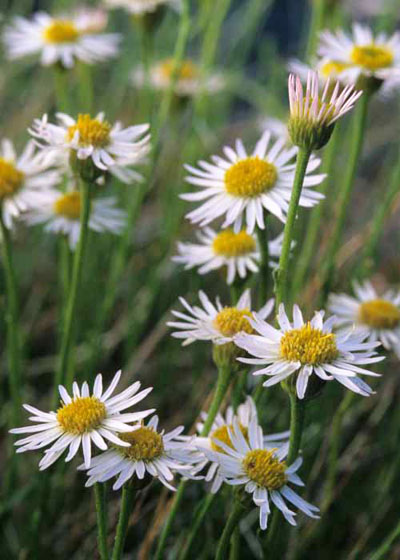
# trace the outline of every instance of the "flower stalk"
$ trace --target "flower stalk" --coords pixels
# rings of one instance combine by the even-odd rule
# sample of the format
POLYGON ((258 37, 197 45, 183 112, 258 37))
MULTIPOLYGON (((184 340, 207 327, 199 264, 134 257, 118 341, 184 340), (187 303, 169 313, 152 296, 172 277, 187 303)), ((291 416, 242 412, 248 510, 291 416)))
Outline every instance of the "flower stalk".
POLYGON ((129 518, 132 508, 134 496, 134 488, 128 483, 123 485, 122 491, 120 511, 116 534, 114 546, 112 554, 112 560, 119 560, 122 558, 123 550, 127 532, 129 522, 129 518))
POLYGON ((98 536, 98 547, 99 553, 101 560, 108 560, 109 557, 108 553, 107 536, 107 522, 106 499, 106 484, 95 483, 94 488, 95 500, 97 520, 98 536))
POLYGON ((258 292, 259 294, 259 301, 263 306, 267 299, 268 295, 269 283, 270 279, 269 277, 270 273, 269 266, 269 246, 268 223, 266 223, 264 231, 257 227, 256 233, 257 232, 258 241, 261 258, 260 269, 259 273, 260 283, 258 292))
POLYGON ((239 500, 235 500, 234 506, 229 516, 223 531, 222 535, 218 544, 215 560, 223 560, 227 558, 227 553, 230 541, 233 534, 239 522, 245 511, 245 509, 239 500))

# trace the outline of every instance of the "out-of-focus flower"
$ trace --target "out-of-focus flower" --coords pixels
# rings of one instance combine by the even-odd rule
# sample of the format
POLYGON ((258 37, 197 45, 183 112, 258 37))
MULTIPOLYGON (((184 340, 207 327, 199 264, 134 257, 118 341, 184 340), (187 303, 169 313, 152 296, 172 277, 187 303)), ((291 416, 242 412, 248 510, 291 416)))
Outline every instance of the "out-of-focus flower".
POLYGON ((91 64, 105 60, 118 55, 119 34, 102 34, 98 33, 104 26, 105 22, 103 12, 96 10, 92 11, 81 10, 75 14, 65 15, 55 18, 44 12, 37 12, 31 20, 18 17, 6 29, 3 37, 8 57, 12 59, 16 59, 31 55, 40 54, 41 64, 48 66, 59 62, 66 68, 73 67, 76 59, 91 64))
POLYGON ((108 8, 122 8, 126 10, 130 13, 136 15, 141 15, 155 12, 156 10, 165 6, 169 6, 177 10, 180 10, 182 5, 182 0, 104 0, 104 5, 108 8))

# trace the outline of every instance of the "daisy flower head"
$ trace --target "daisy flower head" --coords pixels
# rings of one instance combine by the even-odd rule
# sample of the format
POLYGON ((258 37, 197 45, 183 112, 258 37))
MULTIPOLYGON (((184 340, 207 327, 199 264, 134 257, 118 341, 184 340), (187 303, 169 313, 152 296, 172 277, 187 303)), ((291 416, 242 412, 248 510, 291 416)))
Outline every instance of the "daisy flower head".
MULTIPOLYGON (((230 437, 229 430, 233 430, 233 422, 237 420, 239 428, 247 441, 248 439, 248 431, 250 423, 254 420, 257 422, 257 410, 254 401, 249 395, 245 402, 239 405, 235 414, 233 407, 229 406, 224 415, 218 413, 211 428, 209 436, 205 437, 201 436, 204 424, 207 418, 207 413, 201 412, 201 421, 197 423, 196 428, 199 435, 194 440, 193 445, 197 446, 202 454, 202 448, 215 451, 219 453, 225 453, 223 449, 218 445, 218 441, 222 441, 226 445, 233 448, 230 437)), ((218 491, 224 479, 219 475, 219 462, 210 461, 208 457, 204 455, 204 461, 199 464, 197 470, 201 470, 207 465, 209 465, 205 480, 208 482, 212 481, 211 491, 214 493, 218 491)), ((288 443, 289 431, 264 437, 264 445, 268 447, 279 447, 288 443)))
POLYGON ((130 170, 129 166, 143 163, 150 149, 150 134, 146 134, 150 128, 148 124, 139 125, 123 128, 121 122, 109 123, 105 118, 104 113, 99 113, 93 118, 88 114, 79 114, 76 120, 63 113, 56 113, 58 124, 49 123, 46 114, 40 119, 36 119, 29 131, 41 148, 54 154, 61 159, 69 156, 69 160, 73 168, 78 170, 84 180, 93 181, 106 172, 113 174, 125 182, 129 182, 140 177, 135 171, 130 170))
POLYGON ((218 465, 218 474, 225 483, 239 487, 243 486, 246 493, 251 494, 254 504, 260 509, 259 516, 260 527, 263 531, 267 528, 271 502, 281 511, 287 521, 292 525, 296 525, 295 517, 296 513, 289 508, 287 503, 291 504, 310 517, 318 518, 319 509, 306 501, 290 488, 289 484, 305 486, 296 473, 302 464, 301 457, 287 467, 285 460, 289 447, 285 445, 279 448, 272 448, 266 444, 261 426, 259 426, 256 417, 250 421, 246 438, 243 433, 237 417, 233 421, 233 427, 227 429, 230 442, 228 446, 223 440, 214 439, 221 451, 203 449, 209 460, 218 465))
POLYGON ((27 56, 39 54, 42 65, 47 66, 59 63, 66 68, 72 68, 77 60, 90 64, 102 61, 118 55, 119 34, 112 34, 98 33, 100 23, 98 10, 91 11, 81 10, 75 14, 53 17, 43 12, 36 13, 31 20, 20 17, 15 18, 12 24, 6 28, 3 38, 8 58, 17 59, 27 56), (89 23, 93 16, 94 26, 89 23))
POLYGON ((323 87, 329 78, 331 81, 331 86, 333 79, 340 82, 341 73, 349 66, 346 63, 333 60, 323 57, 323 58, 314 60, 311 65, 306 64, 299 60, 295 59, 290 60, 288 64, 289 72, 298 76, 302 82, 306 82, 309 72, 316 71, 319 81, 320 87, 323 87))
MULTIPOLYGON (((243 230, 235 233, 230 227, 217 233, 208 226, 196 234, 200 243, 178 243, 177 247, 179 255, 172 258, 174 262, 184 264, 186 270, 198 267, 199 274, 205 274, 211 271, 226 267, 227 271, 227 281, 229 285, 233 283, 237 274, 242 280, 246 277, 248 272, 258 272, 261 255, 259 250, 257 238, 243 230)), ((282 247, 283 233, 268 243, 269 256, 276 260, 269 263, 272 268, 276 268, 282 247)))
MULTIPOLYGON (((174 86, 174 94, 180 98, 190 97, 201 91, 209 94, 219 92, 223 87, 224 83, 221 75, 214 73, 204 77, 201 74, 200 69, 194 61, 190 59, 186 59, 181 63, 174 86)), ((167 90, 170 86, 173 75, 174 67, 174 59, 168 58, 155 63, 150 69, 149 75, 150 85, 156 90, 167 90)), ((136 86, 141 87, 146 86, 147 79, 146 74, 143 68, 140 67, 132 73, 132 83, 136 86)))
POLYGON ((301 80, 298 75, 290 74, 288 82, 288 90, 290 110, 290 116, 288 126, 291 139, 295 145, 308 150, 320 149, 328 142, 333 131, 333 127, 336 121, 353 108, 356 102, 362 94, 362 91, 356 91, 352 84, 342 88, 338 81, 332 89, 330 77, 327 79, 321 93, 318 74, 311 70, 307 76, 306 89, 304 93, 301 80))
POLYGON ((279 328, 274 328, 256 315, 248 319, 255 333, 240 333, 234 337, 235 344, 249 353, 253 358, 237 358, 242 362, 264 367, 254 372, 254 375, 265 375, 269 377, 264 384, 265 388, 285 380, 292 380, 288 388, 295 390, 299 399, 314 396, 316 387, 314 383, 318 378, 323 381, 335 380, 354 392, 367 397, 374 392, 357 374, 380 376, 361 366, 381 361, 384 357, 376 355, 375 349, 381 343, 367 340, 366 334, 351 331, 333 334, 332 329, 337 319, 333 316, 325 320, 323 311, 316 311, 311 321, 305 322, 298 306, 293 306, 293 322, 291 323, 281 303, 277 317, 279 328), (308 383, 312 383, 307 394, 308 383))
MULTIPOLYGON (((75 190, 64 193, 54 190, 49 193, 47 202, 39 206, 26 215, 25 220, 29 225, 45 224, 44 231, 65 235, 68 239, 71 250, 75 249, 80 236, 81 226, 80 218, 81 206, 81 192, 75 190)), ((90 214, 88 224, 89 229, 99 233, 107 232, 115 234, 120 234, 126 225, 126 213, 116 207, 116 199, 112 197, 93 200, 90 214)))
MULTIPOLYGON (((293 185, 297 147, 285 148, 286 138, 279 138, 270 144, 271 132, 265 131, 249 156, 241 140, 236 140, 236 149, 226 146, 223 150, 225 157, 212 156, 212 163, 200 160, 198 169, 187 164, 186 167, 190 174, 185 180, 199 188, 199 192, 182 194, 180 198, 193 202, 204 201, 199 207, 187 214, 187 218, 193 223, 198 223, 202 227, 207 225, 213 220, 224 216, 223 228, 233 226, 234 232, 239 233, 245 221, 247 233, 252 234, 257 224, 260 229, 265 229, 264 214, 265 210, 276 216, 280 221, 285 222, 293 185)), ((324 196, 319 193, 310 188, 319 184, 325 179, 325 174, 313 174, 320 164, 320 159, 311 157, 307 170, 299 205, 306 207, 314 207, 324 196)))
MULTIPOLYGON (((194 453, 191 443, 193 438, 181 435, 185 427, 180 426, 169 432, 158 431, 158 416, 153 416, 147 424, 142 424, 132 431, 119 434, 119 438, 130 446, 113 444, 112 448, 94 458, 87 473, 89 478, 84 486, 88 487, 98 482, 104 482, 118 476, 113 486, 114 491, 120 489, 123 484, 130 481, 137 487, 143 488, 151 481, 151 477, 157 478, 163 485, 174 491, 176 489, 171 485, 175 472, 188 478, 192 477, 193 464, 197 459, 198 454, 194 453), (134 476, 137 480, 135 482, 131 481, 134 476)), ((79 470, 88 468, 84 465, 80 465, 79 470)))
POLYGON ((386 350, 393 351, 400 359, 400 291, 389 290, 380 296, 368 280, 360 284, 354 282, 354 289, 355 297, 344 294, 331 294, 329 300, 329 310, 336 315, 338 327, 344 330, 349 330, 366 337, 372 342, 379 341, 386 350))
POLYGON ((11 141, 7 139, 3 139, 0 144, 0 199, 2 218, 6 227, 10 230, 14 220, 27 210, 37 207, 48 201, 51 189, 58 184, 61 178, 60 173, 56 170, 50 169, 54 163, 54 159, 51 154, 44 155, 37 151, 33 141, 29 141, 19 157, 11 141))
POLYGON ((169 6, 177 10, 180 10, 182 5, 182 0, 104 0, 104 5, 110 9, 115 8, 122 8, 134 15, 139 16, 155 12, 162 8, 169 6))
POLYGON ((57 411, 44 412, 26 404, 22 406, 33 415, 29 418, 34 424, 28 426, 9 430, 14 434, 29 434, 28 436, 16 441, 17 453, 39 449, 49 446, 39 464, 40 470, 44 470, 56 461, 68 447, 69 449, 65 462, 71 461, 82 446, 86 468, 91 465, 92 443, 101 450, 107 450, 107 444, 105 440, 124 447, 129 447, 129 443, 120 437, 120 433, 130 432, 140 426, 139 422, 155 410, 151 409, 137 412, 123 412, 145 398, 153 388, 149 388, 139 392, 140 382, 135 382, 119 394, 112 396, 120 379, 121 371, 117 371, 107 390, 103 391, 103 382, 101 373, 96 376, 92 393, 86 381, 80 387, 74 381, 72 397, 62 385, 58 386, 62 404, 57 411), (136 422, 136 427, 130 424, 136 422))
POLYGON ((355 83, 361 78, 372 78, 375 82, 375 86, 386 80, 400 77, 400 33, 397 32, 390 36, 385 33, 381 32, 375 36, 368 26, 355 23, 352 28, 352 32, 349 36, 342 29, 334 32, 326 30, 320 34, 320 43, 318 51, 320 55, 346 66, 341 74, 341 79, 349 84, 355 83))

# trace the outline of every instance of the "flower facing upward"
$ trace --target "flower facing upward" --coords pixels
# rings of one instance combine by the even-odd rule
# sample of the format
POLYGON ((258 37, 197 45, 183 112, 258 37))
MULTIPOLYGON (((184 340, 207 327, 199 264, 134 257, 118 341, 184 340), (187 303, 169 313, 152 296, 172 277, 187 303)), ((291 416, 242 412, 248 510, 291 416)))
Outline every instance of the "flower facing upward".
MULTIPOLYGON (((180 298, 180 302, 185 308, 188 314, 183 313, 176 311, 172 311, 173 315, 180 320, 166 323, 171 327, 179 329, 172 333, 172 337, 184 339, 183 345, 187 345, 197 340, 211 341, 215 344, 220 345, 226 344, 233 341, 234 336, 238 333, 243 331, 250 333, 254 331, 249 321, 252 316, 250 290, 246 290, 240 298, 235 307, 223 307, 218 298, 215 305, 212 304, 204 292, 199 292, 199 298, 203 307, 190 306, 184 298, 180 298)), ((258 313, 260 317, 266 318, 272 310, 274 302, 271 298, 267 303, 258 313)))
POLYGON ((355 91, 352 84, 342 89, 337 81, 332 91, 330 78, 327 80, 320 96, 319 91, 319 80, 317 72, 309 71, 307 78, 306 92, 304 92, 300 78, 292 73, 289 77, 288 86, 290 113, 288 126, 290 135, 293 142, 297 146, 311 150, 322 148, 328 142, 333 130, 333 126, 336 121, 353 108, 356 102, 362 94, 362 91, 355 91))
MULTIPOLYGON (((200 243, 178 243, 178 256, 173 257, 173 261, 184 264, 186 269, 191 269, 199 266, 198 274, 204 274, 223 267, 227 268, 227 283, 231 285, 237 275, 244 280, 248 272, 258 272, 261 256, 258 246, 258 242, 255 236, 249 234, 244 230, 236 233, 229 228, 217 233, 209 227, 197 233, 200 243)), ((279 259, 281 253, 283 233, 268 243, 268 250, 270 258, 279 259)), ((270 267, 276 267, 276 262, 270 261, 270 267)))
POLYGON ((345 294, 331 294, 329 300, 329 308, 337 317, 337 326, 343 328, 343 332, 350 330, 358 334, 366 336, 372 342, 379 341, 388 350, 392 350, 400 359, 400 292, 391 290, 379 296, 370 282, 366 281, 362 284, 354 283, 354 290, 356 297, 352 297, 345 294))
POLYGON ((154 12, 158 9, 168 5, 178 10, 180 9, 182 4, 182 0, 104 0, 105 7, 111 8, 123 8, 132 14, 137 15, 141 15, 154 12))
POLYGON ((119 437, 119 433, 131 432, 141 425, 133 426, 129 424, 139 422, 153 412, 154 409, 128 413, 120 413, 131 407, 145 398, 153 388, 148 388, 138 393, 140 382, 136 382, 117 395, 112 396, 121 376, 121 371, 118 371, 106 391, 103 392, 103 382, 100 373, 96 378, 91 395, 87 382, 83 383, 81 389, 75 381, 73 385, 73 396, 71 397, 63 386, 59 385, 59 391, 61 398, 61 406, 56 412, 52 411, 45 413, 25 403, 24 408, 34 415, 29 419, 36 424, 10 430, 13 434, 32 434, 14 443, 18 448, 17 453, 45 448, 50 445, 39 464, 40 470, 45 469, 55 462, 68 447, 69 451, 65 460, 70 461, 76 454, 79 448, 82 447, 86 467, 91 466, 91 447, 92 443, 101 450, 107 450, 106 440, 118 445, 129 447, 129 443, 119 437))
MULTIPOLYGON (((81 195, 80 191, 71 191, 64 193, 54 190, 49 193, 47 202, 39 206, 27 214, 25 220, 30 225, 45 224, 45 231, 62 234, 68 237, 70 248, 74 250, 79 240, 81 227, 80 219, 81 201, 81 195)), ((96 232, 109 232, 115 234, 121 233, 126 224, 126 213, 116 207, 116 199, 112 198, 103 198, 101 199, 93 200, 88 225, 90 229, 96 232)))
MULTIPOLYGON (((265 229, 264 216, 264 209, 273 214, 281 221, 285 222, 293 184, 295 169, 294 159, 298 148, 285 149, 286 139, 282 137, 269 146, 271 134, 267 130, 262 136, 251 155, 248 155, 241 141, 236 141, 236 151, 227 146, 223 149, 226 159, 216 156, 212 157, 212 164, 200 160, 198 169, 188 165, 185 167, 191 174, 186 181, 200 188, 200 192, 180 195, 184 200, 195 201, 205 201, 200 207, 187 214, 187 218, 193 223, 199 223, 201 227, 207 225, 214 219, 225 216, 222 228, 232 226, 237 234, 241 229, 245 220, 247 233, 252 234, 256 225, 261 229, 265 229)), ((324 196, 310 188, 321 183, 325 175, 311 173, 321 164, 318 158, 311 158, 304 181, 304 186, 300 199, 300 206, 314 207, 324 196)))
MULTIPOLYGON (((5 30, 4 41, 9 59, 15 59, 35 54, 40 54, 42 64, 46 66, 59 62, 66 68, 73 67, 77 59, 90 64, 108 59, 117 55, 118 51, 119 34, 98 34, 99 20, 99 10, 81 10, 74 15, 54 18, 43 12, 36 13, 31 20, 19 17, 5 30), (89 24, 90 19, 94 21, 94 27, 89 24)), ((100 23, 104 24, 104 17, 100 23)))
MULTIPOLYGON (((255 417, 250 421, 246 438, 243 433, 237 418, 234 418, 232 427, 228 427, 229 444, 215 438, 215 442, 220 447, 219 451, 203 448, 205 453, 209 460, 218 465, 218 474, 225 483, 237 486, 244 486, 244 490, 252 496, 254 504, 260 508, 259 520, 261 529, 266 530, 270 511, 270 500, 281 511, 288 522, 292 525, 296 525, 295 517, 296 513, 288 508, 285 501, 289 502, 310 517, 317 518, 319 509, 304 500, 288 486, 289 483, 300 486, 304 485, 296 473, 302 463, 302 459, 298 458, 293 464, 287 466, 284 460, 289 449, 285 445, 277 449, 266 445, 262 429, 255 417)), ((216 492, 215 488, 211 491, 216 492)))
MULTIPOLYGON (((116 490, 136 476, 139 481, 145 479, 146 474, 156 478, 169 489, 176 490, 171 484, 175 472, 188 477, 192 476, 193 465, 198 459, 198 453, 194 452, 191 443, 193 438, 181 435, 184 429, 183 425, 167 433, 158 431, 158 417, 154 415, 146 425, 142 425, 133 431, 118 435, 121 439, 129 443, 130 447, 115 445, 111 449, 93 459, 88 474, 87 486, 91 486, 97 482, 104 482, 117 476, 119 476, 112 488, 116 490)), ((80 469, 86 468, 85 465, 81 465, 80 469)))
POLYGON ((37 152, 33 141, 28 142, 22 154, 18 157, 12 143, 6 139, 2 139, 0 147, 0 201, 3 220, 7 228, 11 228, 13 221, 22 213, 30 209, 35 208, 47 202, 50 196, 51 190, 60 180, 60 172, 48 169, 54 164, 54 159, 51 154, 44 156, 37 152))
POLYGON ((377 356, 374 350, 381 343, 365 341, 367 335, 351 332, 334 334, 331 330, 337 318, 331 317, 324 322, 324 311, 316 312, 312 320, 305 323, 298 305, 293 306, 293 325, 289 320, 282 305, 280 305, 278 316, 279 329, 274 328, 259 317, 255 316, 249 320, 255 334, 241 333, 234 338, 234 343, 249 353, 254 358, 239 358, 239 360, 246 363, 266 366, 254 372, 254 375, 265 375, 270 378, 263 385, 268 387, 284 380, 296 373, 296 390, 298 398, 304 399, 310 378, 314 372, 323 381, 336 380, 349 389, 364 396, 369 396, 372 392, 371 388, 358 377, 357 373, 373 376, 379 375, 359 366, 381 361, 385 357, 377 356))
POLYGON ((384 33, 380 33, 375 37, 369 27, 357 23, 353 25, 352 37, 340 30, 333 32, 326 30, 321 33, 320 39, 319 54, 345 66, 340 74, 340 79, 350 84, 355 83, 360 76, 372 77, 381 80, 400 78, 400 35, 397 31, 390 37, 384 33))
POLYGON ((88 114, 80 114, 76 120, 64 113, 57 113, 58 124, 49 123, 46 115, 41 119, 35 119, 30 132, 36 139, 42 143, 42 148, 56 154, 61 159, 72 152, 76 154, 78 160, 91 159, 96 167, 102 171, 108 171, 126 182, 138 178, 137 174, 128 169, 129 166, 143 163, 150 149, 150 134, 145 135, 149 128, 148 124, 133 126, 123 129, 121 123, 117 122, 112 125, 104 119, 104 113, 99 113, 94 119, 88 114))

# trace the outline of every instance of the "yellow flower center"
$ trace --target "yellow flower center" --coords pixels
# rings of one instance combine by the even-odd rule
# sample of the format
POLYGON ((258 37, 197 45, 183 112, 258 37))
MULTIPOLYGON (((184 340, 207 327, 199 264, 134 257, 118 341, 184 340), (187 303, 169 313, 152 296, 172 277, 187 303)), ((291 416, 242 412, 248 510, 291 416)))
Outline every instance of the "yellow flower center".
POLYGON ((130 443, 131 447, 123 447, 117 446, 118 451, 127 458, 134 461, 143 460, 152 460, 162 455, 164 448, 162 436, 151 428, 142 426, 138 429, 131 432, 119 434, 119 438, 126 442, 130 443))
POLYGON ((285 462, 281 462, 273 455, 275 450, 256 449, 247 453, 242 463, 244 469, 249 478, 260 486, 261 486, 271 491, 278 490, 285 485, 287 478, 285 473, 286 469, 286 465, 285 462))
POLYGON ((224 307, 216 316, 213 323, 216 329, 225 337, 232 337, 240 332, 253 333, 253 330, 247 318, 251 317, 251 311, 248 309, 239 309, 232 307, 224 307))
POLYGON ((327 79, 328 77, 337 75, 350 66, 349 65, 349 64, 341 62, 333 61, 329 61, 327 62, 321 66, 320 71, 323 77, 327 79))
POLYGON ((242 197, 255 197, 271 189, 275 184, 278 176, 276 166, 258 157, 249 157, 239 161, 228 169, 225 174, 225 187, 227 192, 233 196, 242 197))
POLYGON ((97 398, 92 396, 90 397, 79 397, 74 399, 71 403, 63 405, 57 412, 57 420, 64 432, 77 435, 83 434, 91 431, 97 428, 106 417, 106 406, 97 398))
POLYGON ((68 20, 54 20, 48 27, 44 29, 43 33, 43 37, 46 42, 51 44, 56 43, 71 43, 76 42, 80 35, 80 33, 73 22, 68 20))
POLYGON ((54 212, 57 214, 73 220, 79 220, 80 216, 81 204, 81 196, 78 191, 74 191, 61 196, 55 201, 53 206, 54 212))
POLYGON ((6 160, 0 157, 0 200, 12 195, 20 189, 23 183, 25 176, 22 172, 17 169, 13 163, 6 160))
MULTIPOLYGON (((232 442, 228 432, 228 427, 232 432, 233 428, 233 425, 223 425, 214 430, 211 434, 211 446, 214 451, 222 453, 226 453, 217 443, 213 441, 215 438, 224 443, 229 447, 233 448, 232 442)), ((241 432, 248 442, 248 429, 241 424, 239 426, 241 432)))
MULTIPOLYGON (((194 79, 198 77, 198 70, 195 64, 190 60, 184 60, 181 65, 178 74, 178 80, 189 80, 194 79)), ((168 59, 161 63, 160 68, 161 73, 163 77, 167 80, 171 78, 174 65, 173 59, 168 59)))
POLYGON ((331 362, 338 356, 338 352, 335 335, 331 333, 325 333, 319 329, 313 328, 309 322, 301 328, 288 331, 282 336, 280 343, 280 353, 283 358, 289 361, 299 361, 302 365, 307 364, 314 365, 331 362))
POLYGON ((393 52, 389 48, 373 44, 363 46, 354 46, 351 53, 351 58, 352 62, 368 70, 376 70, 390 66, 393 62, 394 56, 393 52))
POLYGON ((76 124, 69 127, 67 133, 67 138, 70 142, 78 130, 79 134, 79 144, 82 146, 89 146, 91 145, 97 148, 106 146, 109 141, 109 134, 112 126, 106 121, 102 122, 97 119, 92 119, 89 114, 79 114, 76 124))
POLYGON ((244 230, 238 233, 234 233, 233 231, 228 229, 220 233, 214 238, 212 246, 213 250, 216 255, 221 255, 225 257, 236 257, 245 255, 254 252, 256 248, 256 244, 255 239, 244 230))
POLYGON ((359 312, 359 321, 373 328, 380 329, 392 329, 396 327, 400 324, 400 309, 390 302, 382 299, 377 299, 362 303, 359 312))

